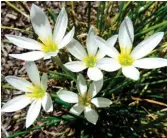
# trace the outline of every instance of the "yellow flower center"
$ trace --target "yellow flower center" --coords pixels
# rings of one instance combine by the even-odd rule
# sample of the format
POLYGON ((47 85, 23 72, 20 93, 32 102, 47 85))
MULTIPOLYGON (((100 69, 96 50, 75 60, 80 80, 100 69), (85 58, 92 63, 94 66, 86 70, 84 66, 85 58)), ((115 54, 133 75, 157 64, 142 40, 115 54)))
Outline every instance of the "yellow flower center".
POLYGON ((51 52, 55 52, 59 49, 58 48, 55 42, 53 42, 51 37, 49 37, 45 39, 43 39, 41 40, 40 37, 39 38, 43 43, 41 43, 42 51, 46 52, 45 53, 51 52))
POLYGON ((90 56, 86 56, 84 59, 84 63, 85 63, 87 67, 92 67, 90 68, 94 67, 97 61, 97 60, 96 56, 88 55, 90 56))
POLYGON ((32 86, 34 87, 29 87, 27 88, 33 92, 27 92, 26 95, 27 96, 31 98, 38 98, 36 99, 44 97, 45 93, 45 92, 41 87, 37 86, 32 86))
POLYGON ((84 96, 79 96, 79 103, 85 106, 89 106, 91 103, 91 98, 89 94, 88 95, 88 91, 84 96))
POLYGON ((121 53, 118 58, 121 65, 126 66, 131 66, 133 64, 134 60, 130 55, 131 49, 129 49, 121 48, 121 53))

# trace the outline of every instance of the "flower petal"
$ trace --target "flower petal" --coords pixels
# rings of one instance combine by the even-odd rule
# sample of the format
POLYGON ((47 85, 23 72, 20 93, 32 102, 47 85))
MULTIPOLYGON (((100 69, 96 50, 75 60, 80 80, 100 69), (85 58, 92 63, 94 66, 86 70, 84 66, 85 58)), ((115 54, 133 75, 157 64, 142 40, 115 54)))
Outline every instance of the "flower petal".
POLYGON ((83 60, 87 55, 87 54, 84 48, 77 40, 73 39, 67 46, 68 47, 66 47, 69 52, 75 57, 80 60, 83 60))
POLYGON ((117 59, 118 55, 119 57, 119 52, 114 48, 116 47, 107 46, 107 45, 106 41, 101 38, 97 36, 96 37, 95 42, 96 40, 97 45, 103 53, 107 54, 107 55, 116 59, 117 59))
POLYGON ((153 69, 167 66, 167 59, 161 58, 144 58, 142 59, 137 60, 134 62, 134 66, 145 69, 153 69))
POLYGON ((42 103, 43 109, 47 112, 52 112, 53 110, 53 103, 51 98, 50 95, 46 92, 44 97, 42 99, 42 103))
POLYGON ((115 43, 116 43, 118 36, 119 35, 113 35, 113 36, 108 39, 107 38, 106 45, 110 48, 114 47, 115 43))
POLYGON ((93 109, 89 107, 86 107, 84 111, 85 117, 89 122, 95 125, 98 119, 98 113, 93 109))
POLYGON ((51 52, 45 53, 44 58, 44 60, 49 59, 52 57, 57 56, 57 55, 59 51, 58 50, 55 52, 51 52))
POLYGON ((139 71, 134 67, 132 66, 128 66, 126 67, 122 67, 122 72, 126 77, 134 80, 138 80, 140 75, 139 71))
POLYGON ((130 18, 128 17, 126 17, 122 23, 121 23, 118 36, 119 42, 120 47, 123 49, 131 49, 132 47, 132 46, 134 39, 134 31, 133 24, 130 18))
POLYGON ((83 62, 81 61, 71 61, 73 62, 69 62, 65 64, 64 64, 66 68, 73 72, 79 72, 87 68, 83 62))
POLYGON ((73 40, 74 32, 75 32, 75 28, 73 27, 69 33, 68 31, 68 35, 67 33, 64 38, 62 40, 60 44, 61 45, 57 47, 59 47, 59 49, 64 47, 68 44, 73 40))
POLYGON ((34 123, 34 122, 38 116, 40 112, 41 108, 41 100, 34 100, 31 105, 28 111, 26 118, 26 128, 27 128, 34 123))
POLYGON ((121 66, 118 62, 119 61, 114 60, 116 59, 110 58, 104 58, 100 60, 99 60, 96 65, 96 66, 102 70, 104 70, 110 72, 118 70, 121 66))
POLYGON ((30 18, 34 29, 36 33, 40 38, 42 41, 47 38, 50 37, 52 38, 52 32, 51 27, 49 21, 47 17, 41 8, 34 4, 33 3, 31 9, 30 14, 30 18))
POLYGON ((84 95, 87 90, 86 80, 85 79, 82 74, 79 74, 77 78, 77 88, 79 92, 83 95, 84 95))
POLYGON ((80 104, 75 104, 70 110, 69 112, 74 114, 78 116, 84 111, 84 106, 80 104))
POLYGON ((96 86, 94 82, 93 82, 89 85, 88 94, 90 98, 92 98, 97 95, 98 91, 96 90, 96 86))
POLYGON ((38 86, 40 86, 40 78, 38 69, 35 63, 33 62, 26 62, 25 64, 26 70, 30 79, 33 83, 34 84, 38 86))
POLYGON ((62 90, 57 93, 57 94, 60 99, 66 102, 71 103, 77 103, 78 101, 78 95, 75 93, 70 91, 62 90))
POLYGON ((96 97, 98 98, 94 98, 91 100, 91 104, 92 103, 97 107, 103 108, 108 107, 111 103, 112 105, 112 101, 106 98, 100 97, 96 97))
POLYGON ((46 91, 47 90, 48 82, 48 75, 45 73, 44 72, 41 78, 41 84, 40 84, 42 88, 46 91))
POLYGON ((103 78, 103 74, 100 69, 96 68, 98 67, 94 67, 92 68, 88 68, 87 74, 90 80, 98 81, 99 80, 103 78))
POLYGON ((24 37, 12 35, 5 35, 9 41, 16 45, 17 46, 21 48, 29 49, 34 50, 41 50, 41 46, 40 43, 32 39, 24 37))
POLYGON ((135 59, 139 59, 145 56, 151 52, 160 42, 162 39, 164 35, 164 32, 160 32, 156 33, 153 35, 149 37, 137 45, 133 50, 131 54, 131 56, 135 59))
POLYGON ((44 55, 44 52, 38 51, 31 51, 33 52, 29 52, 21 54, 9 54, 9 56, 14 57, 14 58, 26 61, 33 61, 38 60, 44 57, 45 53, 44 55))
POLYGON ((11 85, 17 89, 25 92, 30 92, 32 91, 27 88, 29 87, 33 87, 33 85, 28 81, 24 79, 18 77, 12 76, 9 76, 5 77, 5 80, 11 85))
MULTIPOLYGON (((96 89, 96 93, 97 93, 102 89, 103 83, 103 78, 97 81, 94 81, 94 82, 96 89)), ((95 93, 94 97, 96 95, 95 93)))
POLYGON ((89 30, 86 42, 87 50, 89 55, 95 55, 97 51, 98 47, 96 45, 94 37, 96 36, 96 33, 94 29, 93 28, 92 26, 89 30))
POLYGON ((100 49, 99 48, 96 55, 97 61, 105 57, 106 55, 106 53, 100 49))
POLYGON ((22 96, 18 96, 10 100, 4 105, 3 106, 1 110, 3 112, 12 112, 22 109, 27 106, 27 105, 31 103, 31 99, 27 97, 25 96, 27 95, 20 95, 22 96))
POLYGON ((56 23, 54 29, 54 36, 55 42, 58 42, 59 43, 63 38, 65 34, 68 22, 68 18, 65 8, 63 7, 60 12, 57 18, 56 23))

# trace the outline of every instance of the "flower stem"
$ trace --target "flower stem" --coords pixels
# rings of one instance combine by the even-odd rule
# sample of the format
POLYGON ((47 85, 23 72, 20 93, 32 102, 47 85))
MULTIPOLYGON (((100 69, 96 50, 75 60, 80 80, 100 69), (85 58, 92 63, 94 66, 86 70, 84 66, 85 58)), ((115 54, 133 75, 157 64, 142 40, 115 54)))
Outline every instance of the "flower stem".
POLYGON ((63 71, 68 74, 68 76, 74 80, 75 81, 76 81, 76 77, 75 77, 74 73, 67 69, 63 64, 61 60, 58 56, 54 57, 51 58, 54 64, 55 64, 62 68, 63 71))

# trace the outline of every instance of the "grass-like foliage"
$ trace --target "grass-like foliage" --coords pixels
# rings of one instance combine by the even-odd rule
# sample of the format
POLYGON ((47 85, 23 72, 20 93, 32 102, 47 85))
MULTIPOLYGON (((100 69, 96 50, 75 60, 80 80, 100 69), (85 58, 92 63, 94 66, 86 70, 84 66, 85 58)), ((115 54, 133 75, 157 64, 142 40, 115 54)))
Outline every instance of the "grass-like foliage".
MULTIPOLYGON (((17 32, 21 32, 23 36, 36 40, 40 43, 41 49, 36 48, 40 54, 35 58, 37 66, 33 63, 34 55, 25 57, 18 56, 19 54, 10 53, 12 57, 17 58, 14 60, 22 59, 27 61, 27 57, 31 58, 31 62, 26 62, 25 67, 32 84, 27 85, 28 82, 25 82, 25 88, 23 85, 19 86, 18 82, 19 78, 15 78, 5 74, 6 80, 2 82, 2 89, 12 90, 17 88, 26 92, 24 99, 27 105, 31 103, 29 110, 34 111, 35 116, 39 109, 32 109, 32 105, 40 108, 42 110, 34 123, 29 112, 26 119, 26 128, 22 120, 22 128, 16 131, 14 129, 9 130, 3 126, 3 131, 7 133, 5 138, 24 137, 30 136, 34 137, 41 133, 45 133, 44 137, 59 137, 64 138, 68 137, 85 138, 106 138, 110 137, 117 138, 155 138, 164 137, 167 133, 167 70, 165 62, 167 62, 167 2, 154 2, 150 1, 144 2, 99 2, 77 2, 73 1, 69 2, 50 2, 49 6, 47 2, 11 2, 7 1, 3 3, 6 7, 19 15, 21 20, 26 20, 26 27, 22 26, 20 28, 9 23, 8 26, 2 23, 1 27, 2 31, 2 44, 16 45, 24 48, 37 42, 27 42, 23 47, 21 44, 22 39, 9 35, 17 32), (154 63, 146 61, 142 68, 138 63, 140 77, 131 75, 133 72, 124 71, 124 67, 132 65, 137 59, 133 59, 130 54, 131 49, 126 49, 127 45, 119 45, 124 42, 129 40, 120 40, 124 33, 129 37, 132 42, 132 50, 142 41, 153 35, 155 38, 163 36, 161 42, 156 45, 158 46, 146 55, 150 58, 163 58, 164 66, 158 66, 153 69, 154 63), (111 64, 108 72, 101 66, 101 77, 96 70, 90 70, 97 65, 98 60, 96 56, 90 53, 91 49, 88 45, 92 44, 94 40, 98 46, 98 50, 102 50, 108 58, 113 58, 112 53, 110 55, 110 49, 105 46, 105 40, 115 35, 114 47, 122 54, 118 57, 119 65, 117 70, 112 68, 116 64, 111 64), (38 18, 33 19, 36 8, 40 11, 35 5, 33 11, 31 8, 33 3, 43 9, 47 16, 51 25, 52 30, 58 26, 62 27, 62 31, 57 29, 53 35, 56 40, 52 42, 52 35, 47 38, 42 38, 51 30, 43 30, 35 26, 35 22, 38 22, 38 18), (68 24, 65 38, 63 35, 64 27, 59 24, 55 25, 60 19, 59 12, 65 21, 67 13, 68 18, 68 24), (76 114, 69 112, 75 103, 81 104, 84 113, 76 114), (78 60, 82 61, 84 65, 83 69, 78 71, 78 66, 74 67, 68 62, 78 60), (82 59, 77 52, 84 52, 83 49, 87 49, 88 55, 82 59), (29 99, 38 101, 45 96, 47 97, 37 106, 29 99), (98 104, 96 97, 103 97, 103 104, 98 104), (132 32, 130 27, 133 22, 134 31, 134 35, 131 35, 132 32), (125 32, 120 33, 120 27, 125 27, 125 32), (75 45, 80 47, 80 51, 74 50, 75 45), (45 104, 47 100, 54 103, 45 104), (104 80, 98 83, 100 77, 104 80), (94 114, 86 110, 93 110, 94 114), (87 109, 87 106, 91 106, 91 109, 87 109), (70 38, 76 39, 72 42, 70 38), (96 32, 96 36, 91 36, 96 32), (6 132, 10 130, 10 135, 6 132), (58 3, 56 6, 52 3, 58 3), (7 35, 7 40, 4 35, 7 35), (77 44, 78 41, 82 44, 77 44), (86 92, 85 87, 88 87, 86 92), (118 33, 118 40, 116 36, 118 33), (92 40, 85 40, 89 38, 92 40), (60 35, 62 38, 59 40, 60 35), (165 32, 160 34, 159 32, 165 32), (67 91, 71 91, 69 94, 67 91), (105 108, 100 107, 105 106, 105 108)), ((7 104, 6 108, 2 108, 3 112, 16 111, 12 108, 10 110, 7 104)), ((11 99, 6 100, 2 99, 2 105, 11 99)), ((22 110, 28 112, 27 108, 22 110)), ((133 56, 137 56, 137 52, 133 56)), ((30 52, 33 49, 29 48, 30 52)), ((22 117, 24 119, 25 113, 22 117)))

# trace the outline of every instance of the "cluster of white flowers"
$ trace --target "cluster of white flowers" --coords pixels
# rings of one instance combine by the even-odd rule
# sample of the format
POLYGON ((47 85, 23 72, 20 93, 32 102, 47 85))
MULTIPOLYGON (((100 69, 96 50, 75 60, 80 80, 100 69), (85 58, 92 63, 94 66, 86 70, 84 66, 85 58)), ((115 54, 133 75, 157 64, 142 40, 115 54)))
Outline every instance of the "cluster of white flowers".
POLYGON ((160 32, 156 33, 140 43, 132 50, 132 47, 134 39, 134 31, 133 24, 130 18, 126 17, 122 23, 119 30, 119 34, 111 37, 106 41, 96 35, 95 31, 92 26, 88 33, 86 44, 87 52, 85 49, 77 40, 73 39, 74 33, 74 26, 65 36, 68 20, 66 11, 63 7, 57 19, 53 33, 48 19, 42 9, 33 4, 30 13, 30 18, 35 32, 39 37, 39 41, 24 37, 12 35, 6 35, 10 42, 21 48, 29 49, 34 51, 21 54, 10 54, 12 57, 26 61, 25 66, 29 77, 32 83, 24 79, 13 76, 7 76, 6 81, 15 88, 24 92, 25 94, 14 98, 6 103, 2 108, 2 112, 11 112, 19 110, 31 103, 31 105, 28 111, 26 119, 26 128, 33 124, 40 112, 42 106, 45 111, 49 112, 53 111, 53 104, 50 95, 46 92, 47 88, 47 80, 48 82, 47 74, 43 73, 41 79, 37 67, 33 61, 41 59, 41 58, 48 59, 58 54, 59 50, 66 46, 67 50, 80 61, 71 61, 65 64, 65 67, 73 72, 80 72, 88 68, 87 75, 91 81, 89 88, 87 82, 83 76, 84 75, 79 74, 77 80, 77 88, 79 93, 63 90, 59 91, 57 94, 60 99, 66 102, 72 103, 76 103, 70 110, 70 112, 76 115, 80 115, 84 110, 85 118, 95 125, 98 119, 98 114, 94 107, 101 108, 108 107, 112 102, 108 98, 98 97, 94 98, 101 89, 103 85, 103 74, 101 70, 112 72, 122 68, 122 72, 126 77, 134 80, 138 80, 140 76, 139 72, 136 68, 152 69, 167 66, 167 59, 159 58, 142 58, 147 55, 159 44, 163 37, 164 33, 160 32), (120 54, 114 46, 117 41, 118 37, 120 48, 120 54), (107 55, 110 57, 105 57, 107 55))

